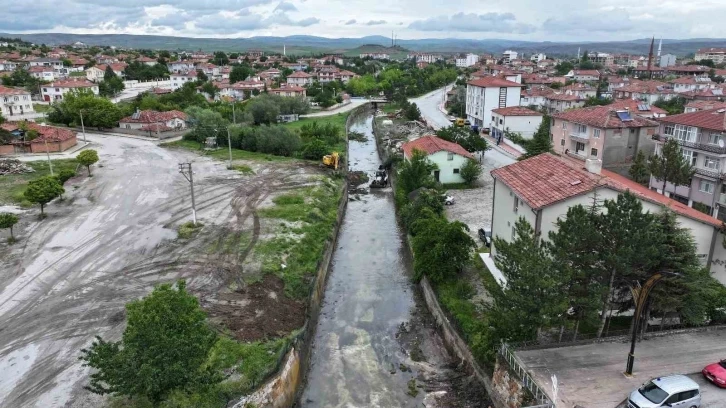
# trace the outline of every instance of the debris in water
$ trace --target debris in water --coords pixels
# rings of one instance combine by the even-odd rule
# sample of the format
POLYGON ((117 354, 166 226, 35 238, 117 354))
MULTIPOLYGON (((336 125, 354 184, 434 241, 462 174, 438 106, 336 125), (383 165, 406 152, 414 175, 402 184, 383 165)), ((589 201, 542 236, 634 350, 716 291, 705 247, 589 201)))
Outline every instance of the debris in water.
POLYGON ((363 134, 358 132, 353 131, 349 131, 348 135, 348 139, 353 141, 362 142, 367 142, 368 138, 363 134))
POLYGON ((369 177, 365 172, 361 171, 352 171, 354 172, 349 172, 347 176, 349 183, 353 186, 357 186, 365 183, 369 181, 369 177))

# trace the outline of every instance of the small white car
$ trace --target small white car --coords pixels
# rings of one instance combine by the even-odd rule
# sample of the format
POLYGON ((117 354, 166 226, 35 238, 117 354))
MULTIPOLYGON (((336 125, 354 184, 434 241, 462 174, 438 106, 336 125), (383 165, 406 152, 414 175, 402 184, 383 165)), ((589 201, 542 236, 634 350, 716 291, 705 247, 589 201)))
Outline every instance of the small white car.
POLYGON ((632 392, 628 399, 628 408, 659 408, 663 407, 682 408, 699 408, 701 405, 701 397, 699 385, 694 381, 686 376, 682 375, 674 375, 670 376, 656 378, 644 384, 638 389, 632 392))
POLYGON ((455 203, 454 197, 447 194, 444 194, 443 197, 444 201, 444 205, 454 205, 455 203))

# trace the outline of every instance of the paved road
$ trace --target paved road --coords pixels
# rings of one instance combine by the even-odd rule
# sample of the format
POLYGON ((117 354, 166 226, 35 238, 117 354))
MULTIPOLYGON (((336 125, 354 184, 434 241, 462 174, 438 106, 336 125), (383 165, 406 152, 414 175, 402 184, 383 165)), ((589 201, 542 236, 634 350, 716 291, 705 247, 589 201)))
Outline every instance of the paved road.
POLYGON ((451 125, 451 123, 446 115, 439 110, 439 106, 444 103, 445 94, 452 86, 450 85, 436 90, 417 98, 410 99, 411 102, 416 103, 420 110, 422 115, 430 125, 436 129, 449 126, 451 125))
POLYGON ((308 117, 319 117, 335 115, 339 113, 349 112, 350 111, 368 102, 368 99, 359 99, 351 99, 351 102, 339 108, 331 110, 318 112, 300 116, 301 118, 308 117))
MULTIPOLYGON (((126 302, 147 294, 156 283, 176 280, 184 274, 171 266, 185 253, 176 253, 168 241, 176 237, 174 226, 191 218, 188 182, 178 173, 177 163, 193 159, 199 216, 207 224, 225 220, 229 205, 227 197, 234 188, 236 174, 224 169, 224 164, 183 152, 163 149, 150 142, 127 138, 87 135, 98 150, 101 159, 90 178, 83 176, 69 182, 65 200, 46 206, 47 219, 37 222, 36 208, 25 214, 16 229, 17 245, 0 245, 0 408, 103 406, 102 402, 83 390, 88 372, 78 361, 79 349, 88 346, 95 334, 110 338, 118 337, 124 322, 123 306, 126 302), (81 406, 78 398, 90 398, 81 406)), ((199 276, 189 283, 198 287, 215 278, 199 276)), ((6 236, 3 230, 0 234, 4 242, 6 236)))
MULTIPOLYGON (((726 330, 713 331, 666 336, 643 341, 636 346, 635 377, 627 378, 622 375, 630 345, 625 342, 607 343, 541 350, 521 351, 516 353, 533 374, 536 380, 547 391, 551 390, 551 375, 556 374, 559 385, 559 396, 558 407, 572 408, 576 403, 587 408, 613 408, 623 401, 632 390, 651 378, 672 374, 686 374, 699 373, 704 366, 726 358, 726 330)), ((704 402, 703 408, 726 408, 726 391, 704 383, 702 387, 704 402)))

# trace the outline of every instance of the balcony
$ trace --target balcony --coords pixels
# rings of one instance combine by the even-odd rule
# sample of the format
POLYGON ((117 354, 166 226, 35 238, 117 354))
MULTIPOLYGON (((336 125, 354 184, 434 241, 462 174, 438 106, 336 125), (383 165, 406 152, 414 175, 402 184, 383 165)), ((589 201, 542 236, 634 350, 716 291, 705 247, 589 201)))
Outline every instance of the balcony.
POLYGON ((575 140, 585 142, 585 143, 589 141, 589 134, 585 133, 570 133, 570 138, 575 140))
POLYGON ((716 170, 707 169, 703 168, 696 168, 695 170, 696 174, 716 179, 717 180, 721 178, 724 178, 726 175, 716 170))
MULTIPOLYGON (((711 144, 707 144, 695 142, 684 141, 675 139, 679 145, 689 148, 696 149, 712 153, 719 154, 726 154, 726 147, 720 147, 717 145, 711 144)), ((664 142, 669 139, 673 136, 654 134, 652 138, 656 141, 660 142, 664 142)))
POLYGON ((585 153, 585 151, 580 151, 568 150, 566 154, 570 157, 580 160, 584 161, 588 158, 585 153))

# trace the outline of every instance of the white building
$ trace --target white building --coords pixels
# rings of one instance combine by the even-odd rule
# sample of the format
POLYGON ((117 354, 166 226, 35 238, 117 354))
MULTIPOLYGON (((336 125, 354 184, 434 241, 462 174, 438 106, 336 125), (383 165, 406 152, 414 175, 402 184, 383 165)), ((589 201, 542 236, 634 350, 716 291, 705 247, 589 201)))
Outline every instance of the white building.
POLYGON ((694 59, 697 61, 709 59, 713 61, 716 64, 718 64, 726 62, 726 48, 703 48, 696 51, 694 59))
POLYGON ((472 124, 483 128, 489 126, 492 117, 491 113, 493 109, 502 108, 513 106, 519 106, 522 85, 518 83, 497 77, 484 77, 467 82, 466 103, 466 110, 467 118, 472 124))
POLYGON ((26 91, 25 89, 19 88, 8 87, 0 85, 0 114, 7 120, 12 121, 16 117, 31 113, 34 113, 34 110, 30 92, 26 91))
POLYGON ((519 106, 513 106, 504 108, 492 109, 492 121, 490 127, 491 136, 495 138, 499 136, 503 136, 505 131, 516 133, 526 139, 531 139, 543 120, 543 114, 525 107, 519 106))
POLYGON ((390 59, 390 55, 386 53, 362 53, 358 56, 362 59, 365 58, 370 58, 376 60, 388 60, 390 59))
POLYGON ((546 60, 546 55, 543 53, 539 53, 531 56, 530 59, 533 62, 538 63, 546 60))
POLYGON ((503 54, 503 63, 505 64, 509 64, 512 60, 516 60, 518 57, 518 52, 510 50, 506 50, 503 54))
POLYGON ((469 67, 474 65, 478 63, 479 61, 479 55, 470 53, 465 56, 466 57, 460 58, 456 58, 456 66, 459 67, 469 67))
POLYGON ((154 132, 163 132, 173 130, 180 130, 186 128, 187 115, 183 112, 176 110, 161 112, 150 110, 136 111, 133 115, 119 120, 119 128, 138 130, 148 130, 154 132))
POLYGON ((598 70, 572 70, 565 75, 565 78, 573 80, 579 82, 594 82, 599 81, 601 74, 598 70))
POLYGON ((435 136, 424 136, 402 145, 405 160, 410 160, 415 150, 421 151, 427 154, 428 161, 436 165, 437 169, 433 171, 432 175, 436 181, 443 184, 460 183, 465 182, 460 175, 460 171, 467 161, 474 158, 472 154, 468 152, 458 144, 444 140, 435 136))
MULTIPOLYGON (((515 233, 515 223, 523 217, 543 240, 548 238, 550 232, 556 230, 555 220, 566 217, 567 209, 575 205, 591 206, 596 194, 597 200, 615 200, 619 194, 629 191, 642 201, 644 210, 656 214, 667 208, 675 213, 680 226, 690 230, 697 246, 697 253, 705 266, 709 267, 713 277, 726 285, 726 269, 722 261, 726 256, 726 250, 722 244, 724 236, 720 230, 722 222, 710 216, 660 194, 613 172, 602 169, 599 161, 578 162, 547 153, 493 170, 491 174, 494 179, 493 205, 491 230, 493 236, 509 242, 513 241, 515 233)), ((496 258, 497 248, 492 244, 491 255, 496 258)))
POLYGON ((659 67, 664 67, 675 66, 676 64, 676 56, 672 54, 665 54, 660 57, 659 63, 659 67))
POLYGON ((170 75, 171 82, 172 84, 171 89, 176 90, 182 87, 185 83, 190 82, 196 81, 198 75, 196 71, 189 71, 191 72, 179 73, 174 73, 170 75))
POLYGON ((410 59, 415 58, 416 62, 436 63, 435 62, 443 59, 443 56, 438 54, 422 53, 416 53, 412 54, 408 54, 406 59, 410 59))
POLYGON ((64 80, 58 81, 48 84, 42 85, 41 94, 44 101, 60 101, 66 93, 76 90, 85 89, 90 90, 93 94, 98 95, 99 91, 98 85, 91 82, 85 79, 80 80, 64 80))
POLYGON ((313 76, 303 71, 296 71, 287 77, 286 81, 288 85, 303 86, 309 85, 313 83, 313 76))

